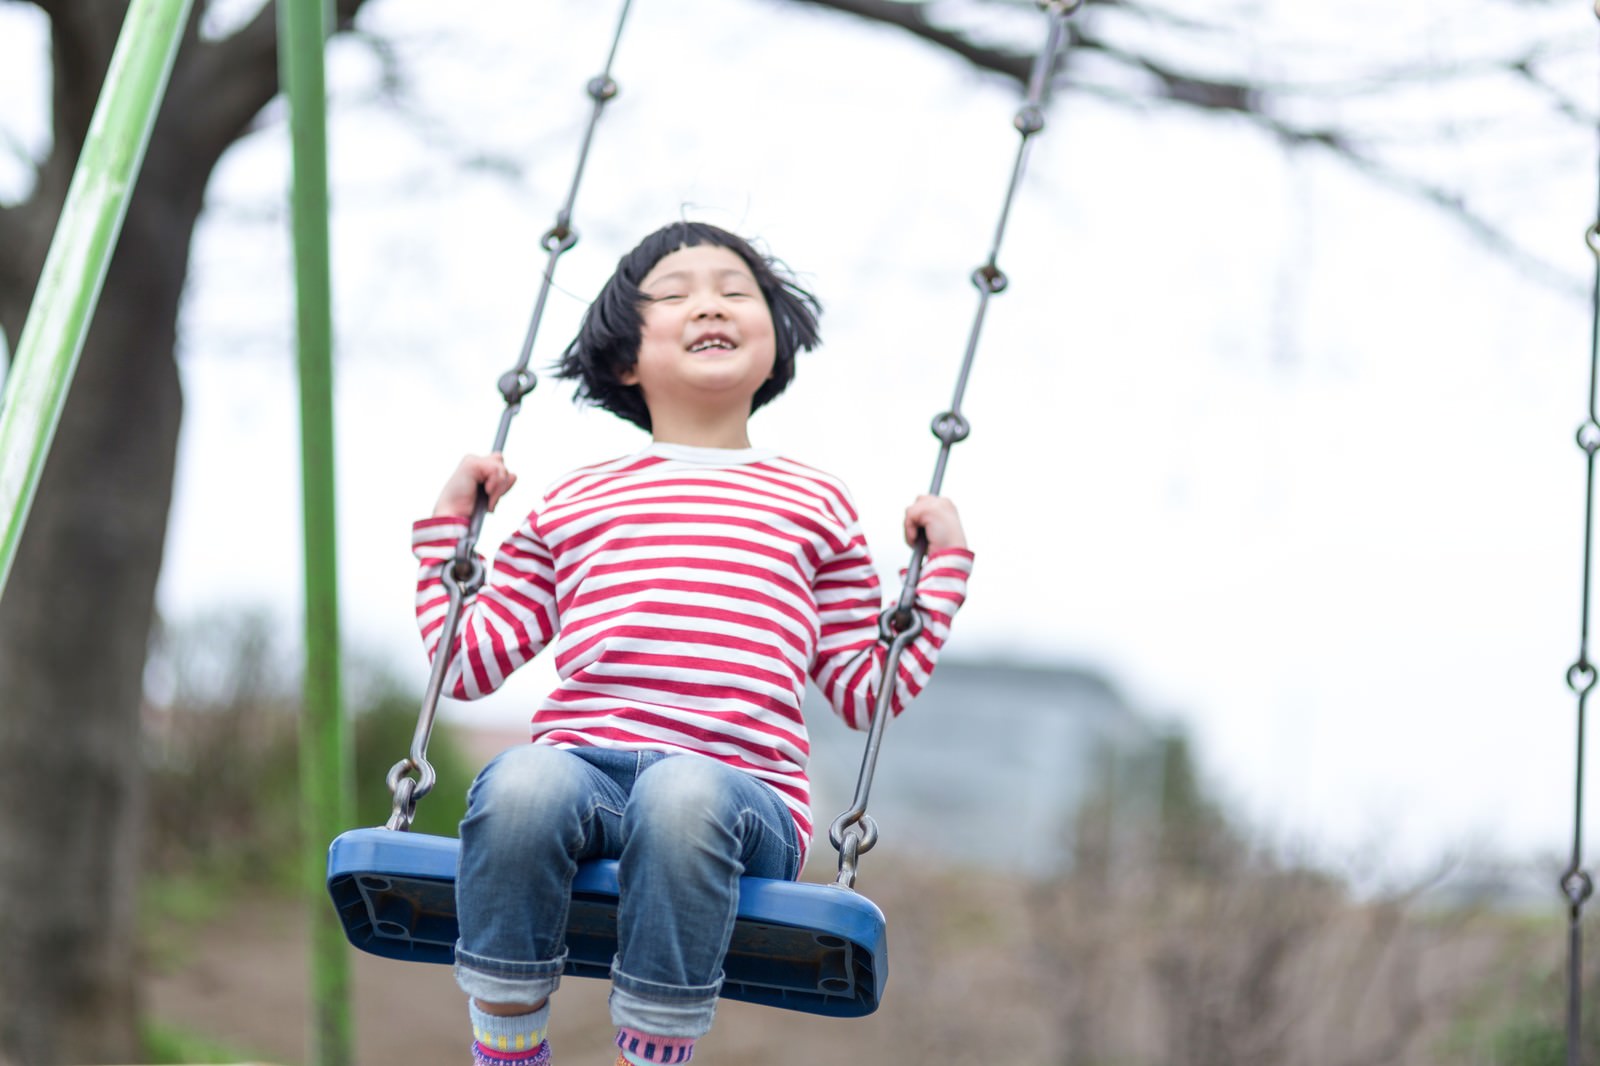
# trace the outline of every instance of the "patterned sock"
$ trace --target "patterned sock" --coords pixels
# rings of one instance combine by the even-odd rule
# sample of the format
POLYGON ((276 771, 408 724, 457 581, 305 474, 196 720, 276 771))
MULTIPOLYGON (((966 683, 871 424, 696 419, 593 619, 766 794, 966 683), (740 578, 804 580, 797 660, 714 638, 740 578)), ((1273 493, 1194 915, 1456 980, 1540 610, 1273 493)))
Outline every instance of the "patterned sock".
POLYGON ((474 1034, 473 1055, 476 1066, 549 1066, 550 1050, 545 1036, 550 1014, 550 1005, 548 1001, 538 1010, 526 1014, 510 1016, 495 1015, 481 1010, 474 1000, 468 1005, 474 1034))
POLYGON ((623 1026, 618 1032, 616 1043, 626 1061, 634 1066, 662 1066, 666 1064, 680 1064, 689 1062, 692 1057, 696 1037, 675 1037, 651 1035, 623 1026))

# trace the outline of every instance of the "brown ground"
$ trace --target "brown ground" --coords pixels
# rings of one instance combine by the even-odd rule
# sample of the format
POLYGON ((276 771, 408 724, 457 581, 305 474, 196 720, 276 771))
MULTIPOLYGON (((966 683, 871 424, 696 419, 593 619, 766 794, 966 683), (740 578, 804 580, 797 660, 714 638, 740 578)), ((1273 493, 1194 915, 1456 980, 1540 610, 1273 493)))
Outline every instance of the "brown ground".
MULTIPOLYGON (((1326 879, 1234 857, 1211 873, 1167 866, 1146 843, 1099 851, 1087 822, 1079 875, 1045 883, 925 865, 885 845, 863 859, 861 888, 889 917, 890 971, 883 1006, 869 1018, 843 1021, 725 1001, 695 1056, 696 1066, 939 1063, 943 1066, 1025 1066, 1073 1061, 1188 1066, 1332 1066, 1382 1062, 1397 1066, 1484 1066, 1505 1061, 1507 1026, 1539 1036, 1559 1022, 1559 932, 1552 923, 1491 912, 1429 910, 1405 900, 1353 902, 1326 879)), ((307 1062, 309 1003, 307 907, 332 905, 315 901, 268 900, 241 906, 205 925, 176 925, 150 945, 145 994, 154 1019, 233 1048, 236 1059, 289 1066, 307 1062)), ((351 950, 355 1066, 469 1063, 466 1008, 447 967, 385 960, 351 950)), ((550 1040, 559 1066, 614 1063, 604 981, 573 978, 557 993, 550 1040)), ((830 880, 834 854, 823 842, 808 877, 830 880)))
MULTIPOLYGON (((286 1066, 306 1061, 309 969, 304 905, 279 900, 250 906, 204 927, 187 944, 164 944, 167 961, 152 968, 144 987, 150 1014, 164 1023, 217 1040, 252 1060, 286 1066)), ((980 976, 966 958, 957 972, 935 974, 917 949, 896 939, 891 952, 895 965, 883 1008, 867 1019, 830 1019, 731 1002, 720 1005, 716 1027, 696 1049, 697 1066, 740 1063, 911 1062, 938 1047, 949 1053, 948 1038, 963 1013, 993 999, 971 986, 980 976), (921 1048, 900 1045, 907 1037, 921 1048)), ((466 1009, 447 967, 391 961, 351 951, 355 1061, 359 1065, 468 1063, 466 1009)), ((604 981, 570 978, 556 995, 550 1040, 558 1063, 611 1064, 614 1060, 604 981)), ((930 1061, 982 1064, 1030 1062, 1049 1036, 1049 1026, 1036 1021, 1015 1033, 1014 1047, 992 1048, 994 1058, 974 1046, 930 1061)), ((1007 996, 1003 983, 988 991, 996 997, 1007 996)))
MULTIPOLYGON (((1042 1061, 1055 1027, 1023 972, 1008 961, 1028 954, 1019 924, 1004 918, 1021 910, 1020 888, 999 881, 987 888, 974 877, 933 871, 911 874, 883 848, 864 858, 861 888, 884 909, 890 920, 890 977, 883 1007, 868 1019, 832 1019, 724 1001, 715 1027, 696 1049, 696 1066, 762 1062, 779 1066, 822 1061, 866 1064, 929 1061, 978 1066, 1042 1061), (984 1037, 967 1020, 973 1012, 1000 1006, 1002 1037, 984 1037)), ((199 928, 175 929, 154 946, 144 990, 150 1015, 168 1025, 214 1039, 245 1057, 286 1066, 307 1061, 310 967, 305 903, 278 899, 248 904, 199 928)), ((355 1066, 470 1063, 465 1002, 447 967, 387 960, 351 950, 355 1066)), ((557 1064, 612 1064, 615 1058, 604 980, 568 979, 555 997, 550 1040, 557 1064)), ((521 736, 498 734, 468 737, 473 757, 486 758, 521 736)), ((808 878, 830 880, 834 855, 823 840, 808 878)))

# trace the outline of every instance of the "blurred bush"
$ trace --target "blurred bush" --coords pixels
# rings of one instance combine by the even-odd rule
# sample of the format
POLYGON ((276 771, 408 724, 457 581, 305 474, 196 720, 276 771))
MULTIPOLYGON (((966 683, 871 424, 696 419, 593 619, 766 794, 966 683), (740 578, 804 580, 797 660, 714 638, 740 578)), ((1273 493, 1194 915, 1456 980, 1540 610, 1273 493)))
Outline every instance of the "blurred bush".
MULTIPOLYGON (((1483 876, 1465 856, 1441 860, 1435 870, 1383 891, 1356 892, 1341 876, 1243 831, 1204 790, 1188 741, 1176 733, 1141 756, 1149 765, 1133 769, 1106 763, 1094 797, 1078 814, 1071 868, 1032 887, 1029 904, 1037 982, 1054 990, 1052 1061, 1072 1066, 1114 1063, 1171 1066, 1341 1066, 1372 1063, 1478 1066, 1553 1066, 1563 1060, 1561 953, 1564 943, 1557 910, 1521 914, 1507 896, 1466 899, 1439 890, 1453 880, 1483 876), (1129 782, 1155 782, 1154 794, 1134 795, 1129 782)), ((1598 1050, 1586 1033, 1585 1062, 1598 1050)))
MULTIPOLYGON (((146 765, 145 820, 147 871, 157 875, 193 875, 223 883, 249 881, 274 888, 294 886, 301 870, 299 785, 300 654, 284 649, 275 621, 259 611, 209 615, 160 629, 147 666, 143 757, 146 765)), ((420 701, 376 660, 358 655, 345 656, 346 708, 353 722, 355 825, 381 825, 390 813, 387 770, 408 753, 420 701)), ((428 756, 438 772, 438 785, 418 806, 415 830, 453 836, 464 810, 465 792, 475 770, 446 725, 438 725, 429 741, 428 756)))
MULTIPOLYGON (((882 1011, 849 1027, 820 1027, 803 1016, 726 1004, 719 1012, 719 1046, 778 1062, 844 1057, 876 1063, 931 1058, 956 1066, 1036 1061, 1061 1066, 1435 1066, 1555 1066, 1564 1059, 1564 931, 1557 906, 1518 913, 1490 892, 1440 895, 1431 880, 1378 892, 1356 892, 1340 876, 1261 842, 1211 795, 1186 737, 1175 731, 1132 753, 1103 752, 1094 789, 1070 829, 1070 864, 1048 876, 1029 878, 935 864, 910 853, 875 855, 865 889, 892 918, 894 977, 882 1011), (773 1047, 796 1049, 793 1056, 771 1059, 773 1047)), ((300 865, 297 742, 300 664, 274 641, 271 619, 242 613, 195 620, 165 632, 150 658, 146 739, 149 864, 174 913, 192 917, 215 905, 217 887, 295 885, 300 865)), ((378 665, 352 656, 345 670, 356 757, 357 825, 380 825, 389 815, 386 770, 409 750, 419 698, 378 665)), ((418 808, 417 830, 454 834, 474 768, 443 725, 429 744, 440 782, 418 808)), ((1600 1061, 1592 998, 1583 1061, 1600 1061)), ((1600 961, 1590 957, 1587 988, 1600 988, 1600 961)), ((818 876, 831 880, 825 847, 818 847, 818 876)), ((1441 876, 1466 864, 1440 861, 1441 876)))

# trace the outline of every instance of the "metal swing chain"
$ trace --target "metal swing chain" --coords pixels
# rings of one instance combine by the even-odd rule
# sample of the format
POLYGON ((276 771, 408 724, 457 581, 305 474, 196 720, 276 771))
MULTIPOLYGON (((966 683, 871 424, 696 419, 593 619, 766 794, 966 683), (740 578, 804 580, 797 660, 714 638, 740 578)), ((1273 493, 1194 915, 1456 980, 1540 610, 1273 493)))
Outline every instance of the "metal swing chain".
MULTIPOLYGON (((960 411, 990 299, 1004 290, 1009 280, 996 263, 1013 204, 1021 182, 1033 135, 1045 126, 1043 106, 1057 57, 1066 33, 1066 21, 1082 4, 1083 0, 1040 0, 1039 7, 1049 13, 1046 41, 1034 60, 1025 103, 1012 120, 1021 137, 988 258, 970 277, 979 292, 979 302, 970 331, 950 408, 934 417, 930 428, 941 443, 928 494, 939 495, 952 446, 969 436, 971 426, 960 411)), ((829 836, 840 857, 835 887, 852 889, 858 873, 859 857, 876 845, 879 828, 867 812, 868 799, 896 685, 900 656, 923 630, 922 616, 915 609, 915 595, 928 545, 925 534, 919 530, 897 604, 883 612, 879 620, 879 640, 887 650, 852 805, 831 824, 829 836)))
MULTIPOLYGON (((448 606, 408 756, 389 769, 386 780, 394 801, 386 827, 400 831, 411 828, 417 802, 436 784, 436 773, 426 756, 449 659, 449 651, 458 629, 464 601, 482 587, 486 569, 475 551, 489 503, 480 484, 466 533, 458 540, 453 561, 442 574, 448 597, 448 606)), ((529 368, 533 347, 552 286, 557 260, 577 243, 578 237, 570 222, 598 122, 606 104, 620 91, 611 73, 632 0, 623 0, 602 73, 589 80, 585 90, 593 103, 582 139, 574 175, 553 227, 541 237, 540 244, 548 257, 518 360, 513 368, 498 378, 497 387, 505 402, 491 451, 503 452, 512 420, 519 411, 523 399, 537 386, 536 376, 529 368)))
MULTIPOLYGON (((1597 682, 1597 672, 1588 652, 1595 521, 1597 454, 1600 450, 1600 335, 1600 193, 1597 193, 1596 220, 1585 233, 1586 244, 1596 257, 1596 272, 1592 297, 1588 418, 1577 428, 1576 442, 1585 455, 1586 483, 1579 650, 1577 659, 1566 672, 1566 682, 1577 697, 1574 826, 1570 864, 1560 877, 1560 887, 1568 903, 1568 996, 1566 1016, 1566 1061, 1569 1066, 1580 1066, 1582 1038, 1582 910, 1595 889, 1591 875, 1583 868, 1583 830, 1587 701, 1597 682)), ((1595 4, 1595 14, 1600 18, 1600 3, 1595 4)))

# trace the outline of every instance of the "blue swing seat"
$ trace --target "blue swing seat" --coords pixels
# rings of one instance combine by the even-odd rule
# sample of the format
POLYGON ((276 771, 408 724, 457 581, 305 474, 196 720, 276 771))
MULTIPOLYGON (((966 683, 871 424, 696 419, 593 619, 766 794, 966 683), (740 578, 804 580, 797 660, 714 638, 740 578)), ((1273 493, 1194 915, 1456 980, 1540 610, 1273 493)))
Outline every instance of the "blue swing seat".
MULTIPOLYGON (((887 946, 884 914, 874 903, 853 891, 831 885, 745 877, 741 881, 737 922, 724 963, 723 997, 803 1012, 842 1017, 864 1016, 877 1009, 887 978, 887 946)), ((455 882, 459 844, 456 839, 381 828, 361 828, 342 833, 330 846, 327 885, 349 941, 360 950, 396 960, 452 963, 458 930, 455 907, 455 882)), ((619 893, 616 860, 599 860, 581 864, 574 880, 568 926, 566 975, 607 978, 616 949, 615 923, 619 893)))

